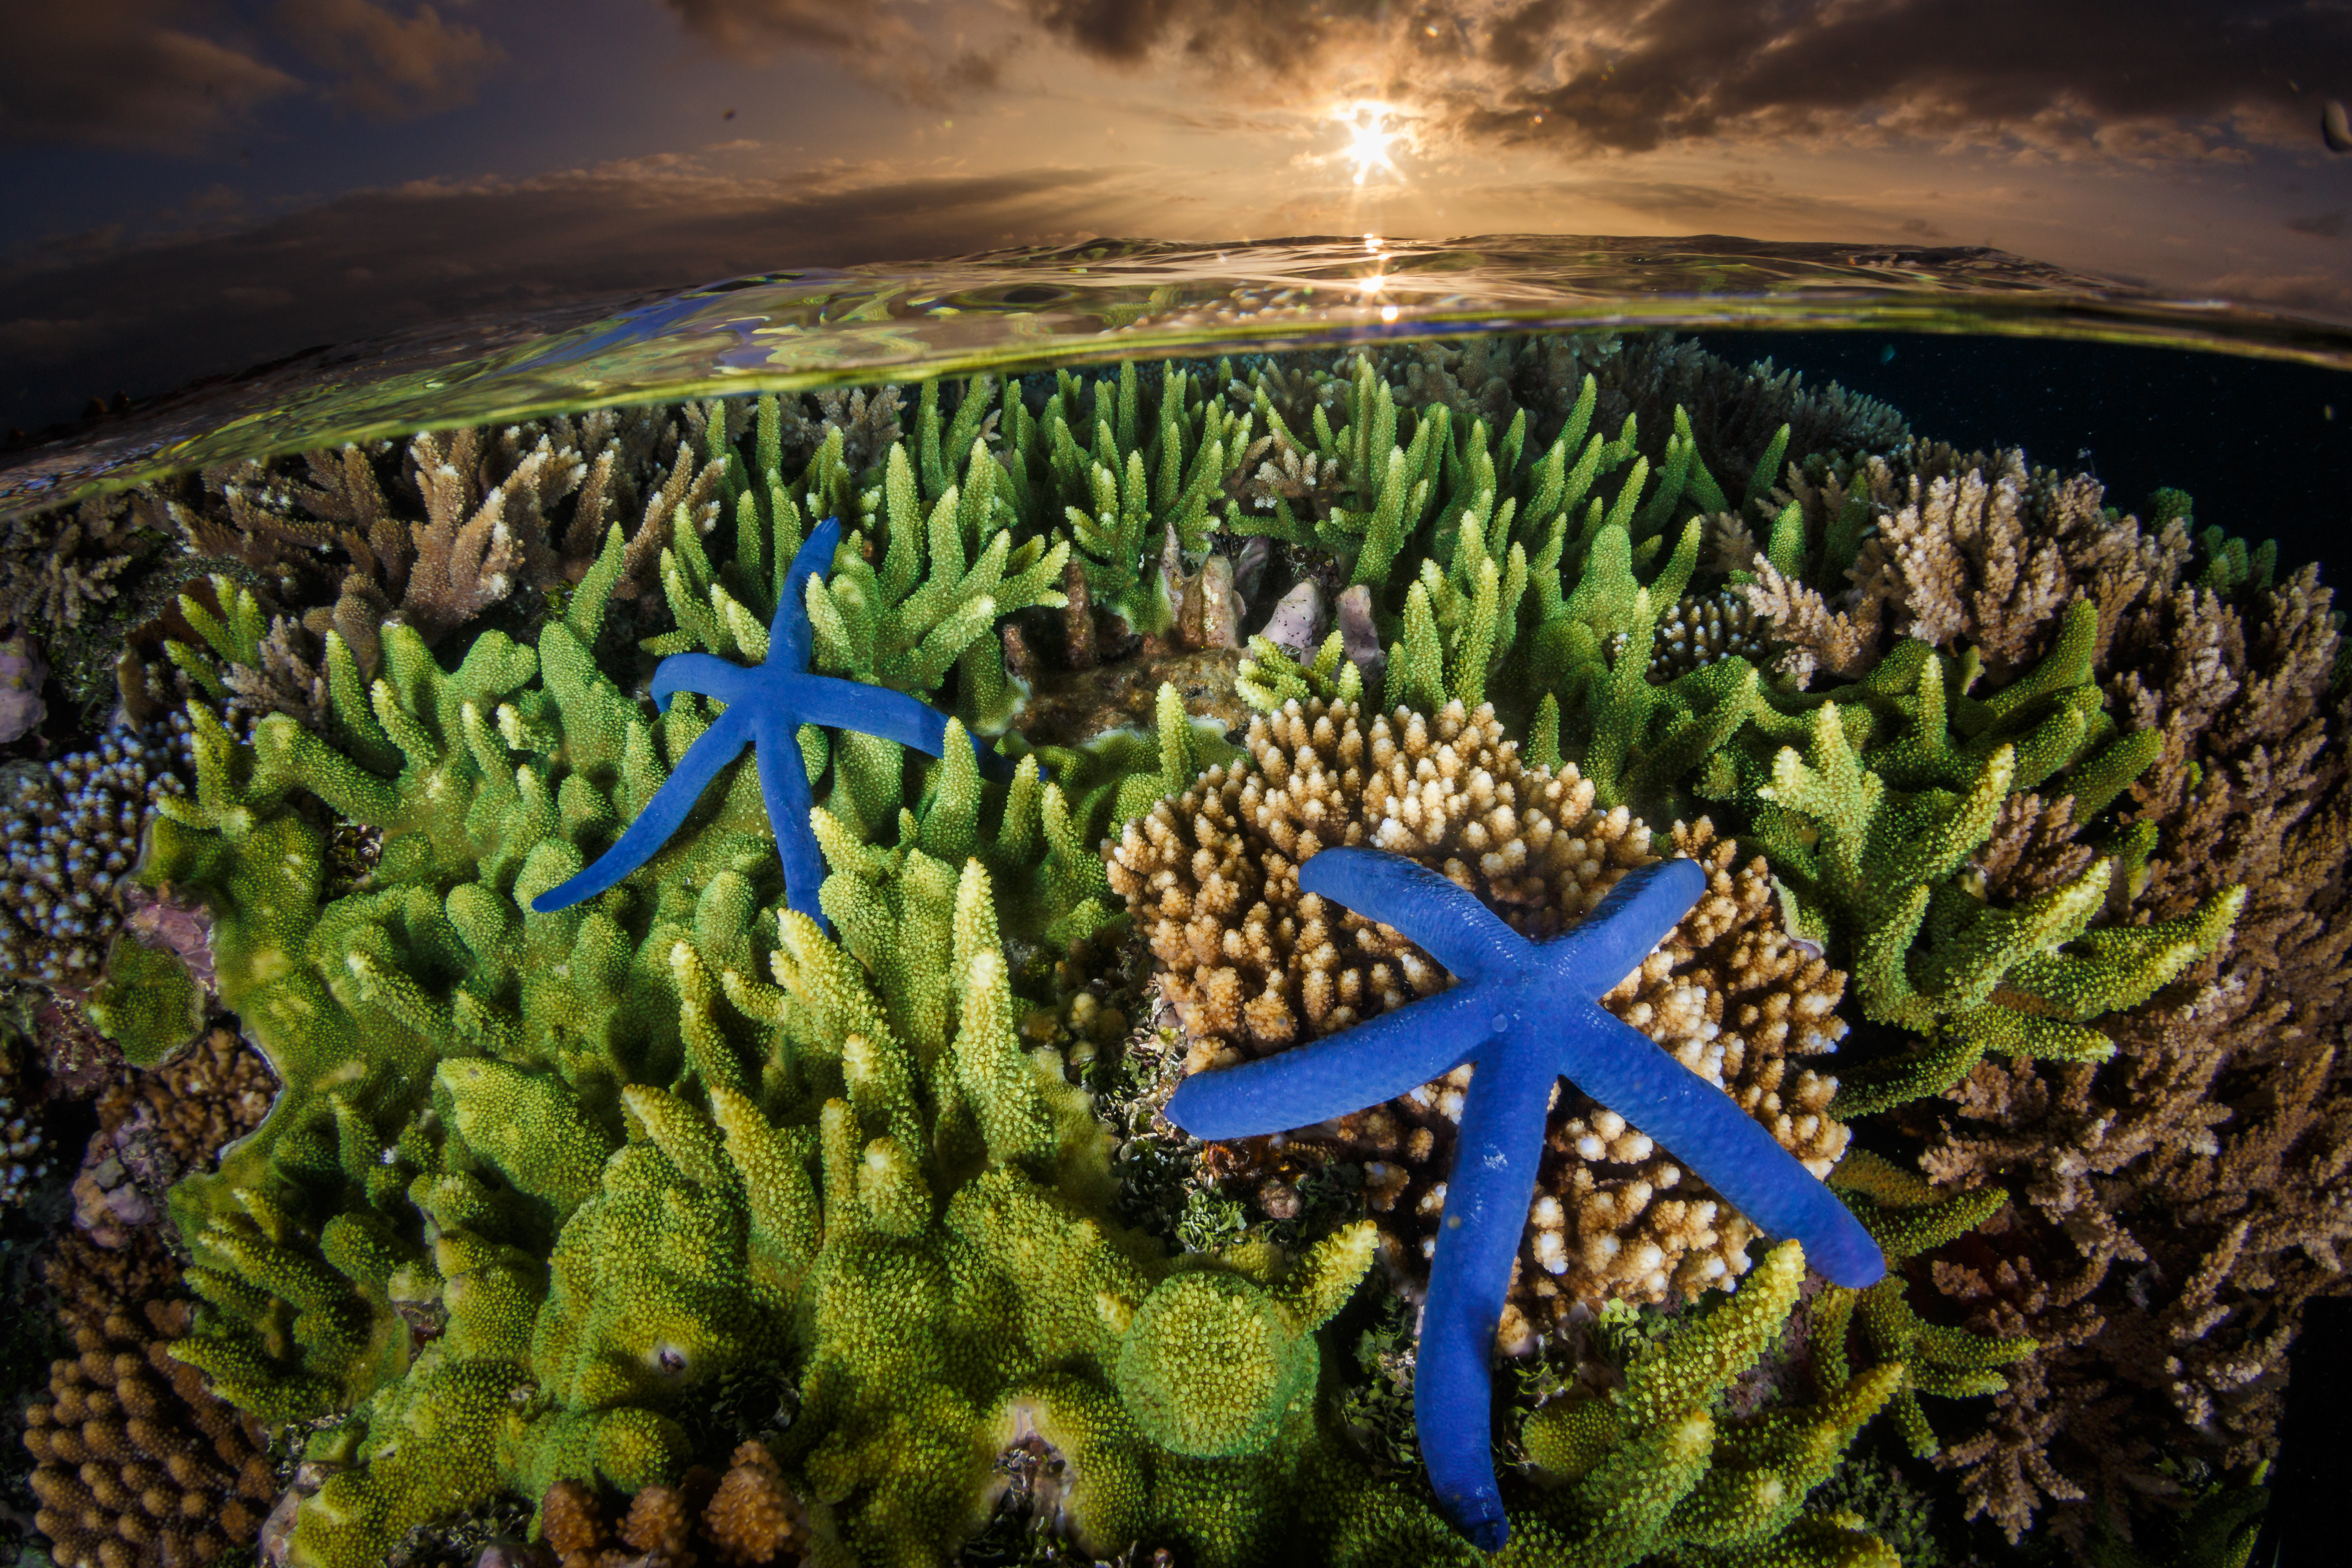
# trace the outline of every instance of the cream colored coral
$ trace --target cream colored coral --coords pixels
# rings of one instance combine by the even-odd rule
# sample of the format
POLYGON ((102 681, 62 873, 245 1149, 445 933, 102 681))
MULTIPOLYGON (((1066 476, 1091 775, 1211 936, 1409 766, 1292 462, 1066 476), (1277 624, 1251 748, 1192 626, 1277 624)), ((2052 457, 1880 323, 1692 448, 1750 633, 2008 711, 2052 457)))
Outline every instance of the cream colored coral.
MULTIPOLYGON (((1602 813, 1575 768, 1527 769, 1488 708, 1375 718, 1366 730, 1353 705, 1314 700, 1253 721, 1246 769, 1216 769, 1129 827, 1110 852, 1109 876, 1152 946, 1162 987, 1187 1025, 1187 1070, 1205 1070, 1320 1037, 1445 987, 1445 973, 1399 933, 1297 889, 1297 866, 1327 845, 1369 845, 1412 857, 1480 896, 1525 936, 1545 941, 1582 919, 1629 868, 1655 860, 1649 829, 1621 808, 1602 813)), ((1733 1098, 1820 1175, 1843 1153, 1846 1131, 1825 1114, 1835 1081, 1790 1059, 1832 1049, 1845 1028, 1835 1014, 1845 977, 1788 941, 1763 860, 1735 867, 1737 850, 1706 822, 1675 828, 1675 849, 1707 868, 1708 889, 1667 941, 1602 1001, 1733 1098)), ((1566 1085, 1555 1098, 1543 1165, 1503 1342, 1521 1349, 1575 1302, 1690 1296, 1742 1271, 1753 1228, 1625 1120, 1566 1085)), ((1389 1266, 1410 1289, 1420 1288, 1442 1216, 1448 1164, 1468 1068, 1391 1102, 1340 1120, 1329 1131, 1289 1136, 1282 1157, 1359 1162, 1389 1266)), ((1218 1165, 1237 1185, 1255 1176, 1246 1147, 1218 1165)))

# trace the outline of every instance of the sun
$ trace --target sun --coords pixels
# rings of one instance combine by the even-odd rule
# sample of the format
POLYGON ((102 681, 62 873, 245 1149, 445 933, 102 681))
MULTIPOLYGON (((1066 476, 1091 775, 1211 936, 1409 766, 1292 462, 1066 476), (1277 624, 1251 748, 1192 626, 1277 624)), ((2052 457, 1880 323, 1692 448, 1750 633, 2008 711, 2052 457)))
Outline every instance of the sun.
POLYGON ((1341 154, 1356 163, 1353 184, 1361 186, 1375 168, 1402 177, 1389 154, 1390 146, 1402 136, 1401 129, 1391 126, 1390 118, 1398 112, 1392 106, 1373 100, 1358 100, 1332 112, 1332 118, 1349 130, 1352 142, 1341 154))

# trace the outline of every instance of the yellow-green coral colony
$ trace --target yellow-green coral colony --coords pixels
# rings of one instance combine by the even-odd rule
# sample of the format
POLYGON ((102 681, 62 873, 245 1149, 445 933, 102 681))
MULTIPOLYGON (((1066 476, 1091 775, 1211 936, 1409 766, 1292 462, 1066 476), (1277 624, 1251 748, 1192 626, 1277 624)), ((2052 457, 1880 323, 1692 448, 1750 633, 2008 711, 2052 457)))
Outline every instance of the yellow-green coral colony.
MULTIPOLYGON (((411 1528, 572 1478, 631 1489, 673 1478, 693 1456, 682 1412, 735 1372, 782 1368, 800 1396, 778 1457, 812 1511, 821 1563, 937 1563, 985 1524, 996 1455, 1034 1439, 1069 1461, 1068 1523, 1085 1551, 1170 1547, 1183 1563, 1471 1561, 1418 1479, 1370 1463, 1343 1426, 1326 1333, 1372 1262, 1371 1227, 1347 1224, 1287 1252, 1262 1240, 1192 1254, 1118 1222, 1109 1136, 1053 1050, 1024 1046, 1007 944, 1064 946, 1114 921, 1097 844, 1213 761, 1247 765, 1163 688, 1156 729, 1027 756, 1009 782, 982 781, 963 731, 1017 737, 1024 686, 1001 655, 1008 619, 1051 624, 1074 574, 1110 630, 1160 641, 1176 619, 1160 564, 1268 535, 1334 588, 1363 589, 1381 648, 1351 647, 1343 627, 1301 659, 1258 639, 1237 689, 1262 709, 1311 694, 1423 710, 1494 702, 1536 765, 1574 761, 1601 798, 1658 825, 1711 809, 1771 858, 1790 929, 1853 972, 1862 1011, 1914 1043, 1853 1075, 1838 1107, 1849 1120, 1940 1089, 1984 1051, 2095 1061, 2109 1048, 2096 1019, 2146 997, 2223 938, 2239 905, 2231 895, 2168 924, 2099 923, 2157 846, 2119 831, 2078 878, 2015 909, 1988 903, 1968 868, 2011 795, 2072 793, 2077 823, 2097 820, 2156 754, 2100 702, 2080 606, 2042 659, 1991 689, 1974 657, 1902 641, 1859 681, 1800 692, 1727 643, 1662 660, 1658 630, 1692 593, 1709 518, 1760 524, 1789 572, 1851 557, 1864 520, 1811 545, 1771 494, 1790 457, 1785 426, 1726 490, 1679 412, 1671 432, 1601 428, 1594 376, 1558 412, 1496 428, 1435 400, 1410 408, 1369 356, 1303 410, 1276 377, 1210 363, 922 388, 912 433, 854 472, 836 429, 797 477, 781 472, 778 401, 731 447, 721 417, 701 423, 720 475, 714 527, 673 519, 658 536, 663 629, 643 649, 760 661, 780 579, 814 520, 838 515, 849 542, 806 594, 816 669, 916 694, 959 717, 937 763, 868 736, 800 731, 834 936, 788 910, 752 770, 726 773, 650 864, 583 905, 542 915, 530 902, 596 858, 717 716, 691 696, 652 718, 596 655, 630 542, 614 527, 573 591, 527 637, 485 628, 445 659, 395 620, 372 669, 328 630, 319 727, 274 712, 241 740, 194 701, 194 785, 160 804, 142 876, 205 898, 219 991, 286 1083, 268 1123, 171 1198, 205 1313, 177 1352, 264 1421, 320 1422, 313 1456, 342 1466, 298 1513, 292 1559, 329 1568, 375 1563, 411 1528), (326 886, 328 816, 382 831, 382 860, 349 892, 326 886)), ((1518 1430, 1515 1562, 1891 1563, 1853 1517, 1805 1507, 1864 1421, 1892 1402, 1908 1441, 1934 1442, 1916 1395, 1984 1393, 2014 1347, 1930 1329, 1887 1290, 1816 1311, 1837 1330, 1806 1402, 1744 1425, 1716 1414, 1715 1393, 1764 1354, 1795 1301, 1802 1260, 1786 1246, 1631 1370, 1622 1391, 1543 1405, 1518 1430)), ((1891 1257, 1925 1250, 1986 1217, 1874 1168, 1844 1184, 1891 1257)), ((261 657, 253 596, 226 578, 172 658, 203 689, 261 657)))

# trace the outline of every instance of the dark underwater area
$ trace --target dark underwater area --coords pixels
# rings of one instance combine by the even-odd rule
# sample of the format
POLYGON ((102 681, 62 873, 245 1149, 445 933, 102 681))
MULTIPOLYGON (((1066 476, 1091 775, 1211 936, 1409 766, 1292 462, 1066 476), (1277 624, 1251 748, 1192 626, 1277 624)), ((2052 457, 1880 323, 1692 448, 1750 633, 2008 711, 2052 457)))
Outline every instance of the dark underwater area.
POLYGON ((2279 539, 2284 560, 2324 563, 2341 552, 2347 523, 2340 499, 2352 480, 2352 375, 2333 368, 2192 350, 2024 337, 1759 331, 1696 334, 1712 350, 1730 359, 1769 358, 1818 384, 1833 382, 1900 407, 1916 429, 1969 449, 2022 447, 2036 463, 2083 468, 2103 480, 2111 504, 2136 510, 2158 488, 2175 488, 2201 498, 2230 497, 2238 532, 2279 539))
MULTIPOLYGON (((976 1564, 1257 1561, 1253 1519, 1282 1558, 1369 1563, 1465 1550, 1427 1504, 1411 1421, 1412 1307, 1450 1151, 1443 1109, 1208 1147, 1153 1120, 1183 1075, 1291 1041, 1191 970, 1157 889, 1189 864, 1223 780, 1315 776, 1329 746, 1474 750, 1535 799, 1534 774, 1578 768, 1599 795, 1552 809, 1594 847, 1706 816, 1732 937, 1676 951, 1675 984, 1831 1008, 1847 1037, 1716 1064, 1725 1090, 1809 1110, 1784 1142, 1839 1192, 1900 1266, 1893 1294, 1707 1289, 1760 1237, 1668 1214, 1659 1163, 1607 1110, 1565 1095, 1509 1321, 1528 1331, 1494 1381, 1521 1562, 2239 1568, 2326 1562, 2326 1454, 2346 1376, 2347 700, 2333 581, 2352 488, 2352 380, 2344 372, 2226 354, 2017 337, 1717 332, 1342 346, 576 416, 283 455, 19 520, 0 538, 15 636, 0 648, 43 710, 3 746, 12 852, 67 831, 79 916, 32 887, 26 865, 1 891, 9 988, 0 1563, 913 1562, 886 1515, 955 1517, 919 1483, 857 1472, 839 1434, 900 1434, 819 1348, 761 1256, 749 1177, 698 1175, 739 1092, 829 1183, 820 1105, 856 1096, 839 1047, 784 1083, 754 1025, 792 1041, 886 1015, 902 1033, 940 1004, 890 955, 901 925, 974 974, 1000 946, 1009 1034, 992 1068, 1058 1139, 1008 1152, 980 1097, 945 1068, 905 1103, 857 1100, 877 1144, 924 1118, 926 1181, 1001 1206, 936 1245, 1041 1322, 1064 1309, 955 1250, 973 1236, 1030 1247, 1032 1183, 1144 1238, 1140 1264, 1068 1250, 1071 1277, 1146 1300, 1190 1271, 1291 1302, 1356 1224, 1378 1230, 1379 1258, 1273 1380, 1321 1380, 1288 1409, 1203 1438, 1130 1415, 1162 1398, 1110 1351, 1068 1352, 1005 1380, 987 1509, 937 1560, 976 1564), (454 886, 513 896, 555 875, 522 840, 554 833, 593 847, 708 722, 640 711, 656 660, 689 652, 751 660, 790 548, 830 510, 864 524, 819 659, 1039 760, 1027 785, 803 740, 822 804, 839 950, 772 918, 783 897, 757 798, 740 768, 614 959, 614 1015, 668 1009, 653 1046, 602 1040, 532 969, 586 961, 517 914, 495 938, 454 886), (711 1314, 755 1325, 665 1382, 539 1379, 523 1458, 428 1508, 383 1433, 434 1429, 433 1379, 466 1353, 524 1359, 478 1302, 543 1293, 541 1333, 632 1332, 588 1306, 562 1232, 622 1245, 664 1192, 745 1251, 711 1314), (256 1049, 230 1000, 285 996, 237 958, 263 899, 248 831, 318 867, 316 994, 355 1032, 404 1030, 404 1089, 355 1111, 320 1084, 332 1057, 256 1049), (463 1128, 470 1089, 430 1064, 478 1055, 522 1064, 527 1117, 646 1188, 528 1172, 528 1152, 463 1128), (583 1467, 564 1421, 624 1405, 678 1462, 583 1467), (1627 1241, 1579 1255, 1579 1140, 1592 1140, 1627 1241), (1873 879, 1917 892, 1916 948, 1871 967, 1891 918, 1873 879), (1841 766, 1881 775, 1882 805, 1790 803, 1841 766), (1965 851, 1916 871, 1903 849, 1978 803, 1965 851), (567 1052, 607 1049, 653 1097, 625 1107, 567 1052), (812 978, 845 950, 875 998, 843 1002, 812 978), (1094 1121, 1123 1150, 1114 1181, 1072 1152, 1094 1121), (499 764, 541 777, 540 816, 497 795, 499 764), (461 833, 418 805, 433 780, 472 801, 461 833), (1703 1417, 1714 1460, 1669 1450, 1703 1417), (1851 841, 1864 876, 1840 881, 1830 847, 1851 841)), ((874 1176, 868 1217, 913 1247, 970 1218, 912 1219, 874 1176)))

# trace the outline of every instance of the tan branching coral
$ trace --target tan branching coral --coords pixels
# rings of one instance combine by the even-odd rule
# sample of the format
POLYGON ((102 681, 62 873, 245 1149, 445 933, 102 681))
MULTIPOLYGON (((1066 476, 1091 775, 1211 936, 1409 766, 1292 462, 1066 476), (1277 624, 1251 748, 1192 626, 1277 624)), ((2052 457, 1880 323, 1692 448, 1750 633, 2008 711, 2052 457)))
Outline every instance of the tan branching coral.
POLYGON ((69 512, 19 518, 0 525, 0 627, 14 626, 46 629, 80 625, 85 616, 117 595, 118 580, 135 560, 137 522, 126 497, 113 496, 87 500, 69 512))
POLYGON ((2183 565, 2190 552, 2186 531, 2177 519, 2151 531, 2133 518, 2110 519, 2098 481, 2084 475, 2028 469, 2021 450, 1963 454, 1944 444, 1920 441, 1890 455, 1790 469, 1786 487, 1774 492, 1775 505, 1796 504, 1812 534, 1823 533, 1839 519, 1859 515, 1877 524, 1839 584, 1801 582, 1763 558, 1751 533, 1718 527, 1713 544, 1717 564, 1755 574, 1743 591, 1785 651, 1775 668, 1803 686, 1816 670, 1854 678, 1876 661, 1893 637, 1916 637, 1948 651, 1963 643, 1975 648, 1996 682, 2043 656, 2053 643, 2067 604, 2087 597, 2100 609, 2096 651, 2102 658, 2126 611, 2183 565), (1746 559, 1725 559, 1744 542, 1746 559))
POLYGON ((722 1563, 732 1564, 770 1564, 801 1556, 811 1538, 806 1513, 782 1478, 772 1452, 764 1443, 753 1440, 740 1445, 705 1510, 703 1522, 722 1563))
MULTIPOLYGON (((787 471, 797 470, 837 431, 841 437, 844 465, 851 474, 861 473, 886 455, 888 447, 902 437, 903 390, 893 384, 871 388, 824 388, 802 395, 782 396, 780 408, 780 461, 787 471)), ((990 415, 981 433, 994 429, 995 416, 990 415)))
POLYGON ((206 1563, 255 1539, 277 1489, 258 1427, 205 1390, 198 1372, 167 1354, 169 1343, 189 1331, 191 1303, 169 1295, 178 1270, 152 1232, 142 1232, 132 1249, 109 1254, 78 1237, 65 1237, 47 1274, 77 1353, 53 1363, 48 1393, 27 1408, 25 1445, 38 1465, 31 1482, 41 1505, 36 1520, 61 1568, 172 1568, 206 1563))
POLYGON ((642 1564, 685 1568, 707 1560, 730 1565, 780 1565, 800 1562, 812 1539, 807 1513, 784 1480, 768 1445, 753 1438, 738 1446, 723 1476, 699 1466, 689 1470, 677 1486, 651 1486, 633 1495, 618 1520, 608 1520, 593 1489, 577 1481, 558 1482, 541 1499, 541 1527, 562 1568, 616 1568, 642 1564))
MULTIPOLYGON (((1297 866, 1325 846, 1364 845, 1410 856, 1476 893, 1531 940, 1553 937, 1591 910, 1625 871, 1655 859, 1649 829, 1623 810, 1595 810, 1592 787, 1571 769, 1528 769, 1487 707, 1473 714, 1453 702, 1432 721, 1404 710, 1363 728, 1354 704, 1313 700, 1252 721, 1248 768, 1212 768, 1192 789, 1129 826, 1110 855, 1109 874, 1153 950, 1161 988, 1187 1026, 1190 1071, 1281 1050, 1444 989, 1445 972, 1397 932, 1297 889, 1297 866)), ((1831 1049, 1845 1029, 1834 1015, 1845 977, 1787 941, 1761 859, 1737 868, 1737 850, 1705 823, 1675 829, 1675 848, 1707 868, 1709 889, 1672 937, 1603 1002, 1733 1096, 1819 1174, 1843 1153, 1846 1131, 1825 1113, 1835 1081, 1789 1059, 1831 1049)), ((1742 1271, 1753 1229, 1624 1120, 1566 1087, 1554 1104, 1544 1165, 1503 1341, 1517 1349, 1580 1302, 1689 1296, 1742 1271)), ((1341 1120, 1331 1133, 1251 1142, 1212 1153, 1212 1168, 1256 1187, 1273 1208, 1304 1165, 1359 1162, 1388 1261, 1408 1290, 1420 1288, 1440 1219, 1465 1070, 1397 1100, 1341 1120)))
POLYGON ((277 1085, 260 1056, 229 1029, 215 1028, 191 1048, 161 1068, 129 1076, 105 1088, 96 1101, 99 1122, 74 1187, 78 1225, 103 1246, 121 1247, 130 1229, 161 1218, 163 1193, 183 1175, 208 1167, 215 1151, 257 1126, 274 1100, 277 1085))
POLYGON ((1770 637, 1786 649, 1771 668, 1803 690, 1818 670, 1843 677, 1857 676, 1870 667, 1877 653, 1880 632, 1879 605, 1875 600, 1863 600, 1848 608, 1835 608, 1828 596, 1802 582, 1786 576, 1759 553, 1752 561, 1756 581, 1743 588, 1754 610, 1770 627, 1770 637))
POLYGON ((308 611, 274 616, 264 661, 226 677, 248 707, 313 718, 324 664, 316 642, 331 630, 341 637, 365 676, 375 672, 383 621, 404 620, 431 643, 524 589, 579 582, 616 523, 629 541, 617 597, 627 599, 657 589, 659 554, 681 522, 707 531, 717 519, 727 460, 710 457, 711 419, 724 420, 723 440, 740 437, 751 416, 742 406, 707 403, 653 409, 602 410, 508 426, 421 433, 404 442, 353 443, 276 462, 243 461, 141 491, 132 516, 182 541, 191 552, 250 567, 256 590, 308 611))

